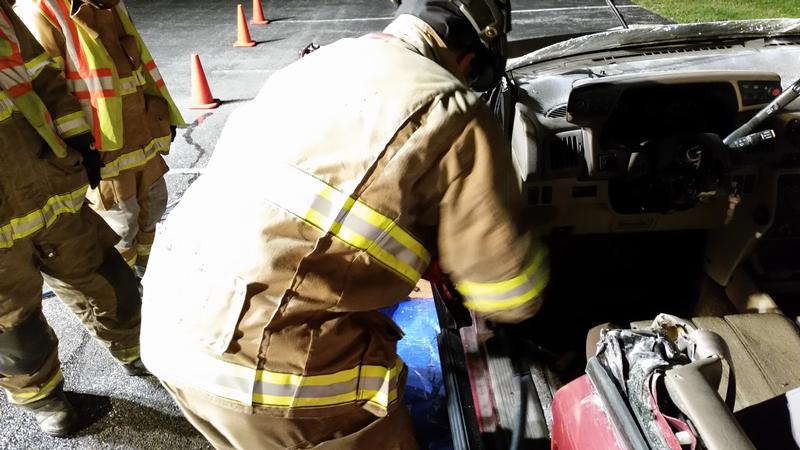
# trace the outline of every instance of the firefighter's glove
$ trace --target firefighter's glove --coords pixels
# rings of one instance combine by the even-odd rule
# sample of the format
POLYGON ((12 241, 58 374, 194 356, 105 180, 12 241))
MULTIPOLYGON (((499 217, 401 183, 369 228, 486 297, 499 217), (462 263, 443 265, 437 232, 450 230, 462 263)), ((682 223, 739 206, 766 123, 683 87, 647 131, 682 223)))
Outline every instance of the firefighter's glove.
POLYGON ((91 188, 95 188, 99 185, 101 178, 101 168, 105 166, 102 161, 100 153, 96 150, 93 137, 89 134, 83 134, 65 140, 68 146, 78 151, 82 156, 82 163, 87 174, 91 188))

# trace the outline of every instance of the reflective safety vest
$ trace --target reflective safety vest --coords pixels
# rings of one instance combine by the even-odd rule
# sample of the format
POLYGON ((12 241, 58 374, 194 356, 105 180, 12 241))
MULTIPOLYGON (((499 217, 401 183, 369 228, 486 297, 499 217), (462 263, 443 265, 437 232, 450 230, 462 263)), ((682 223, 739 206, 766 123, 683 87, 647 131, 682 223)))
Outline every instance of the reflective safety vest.
POLYGON ((54 122, 46 107, 37 94, 33 91, 32 80, 36 78, 43 68, 51 62, 45 53, 27 62, 23 59, 19 45, 19 41, 11 21, 4 11, 0 10, 0 86, 3 90, 0 94, 0 120, 9 117, 14 110, 20 111, 57 156, 62 157, 66 156, 66 146, 62 138, 67 138, 88 131, 88 127, 80 113, 73 114, 59 118, 54 122))
MULTIPOLYGON (((71 20, 69 2, 64 0, 33 0, 48 20, 63 33, 65 39, 66 61, 63 62, 65 75, 70 89, 80 102, 87 119, 91 123, 98 151, 115 151, 124 148, 124 130, 122 106, 122 97, 135 92, 141 87, 147 94, 158 95, 166 100, 169 106, 172 123, 182 125, 183 121, 177 108, 174 104, 157 67, 151 55, 131 21, 126 9, 121 1, 114 7, 126 33, 135 38, 139 48, 142 64, 134 69, 129 77, 120 78, 111 57, 100 41, 94 37, 93 33, 71 20)), ((119 171, 126 168, 114 167, 115 173, 105 172, 104 177, 117 175, 119 171)), ((147 161, 140 161, 135 165, 140 165, 147 161)), ((129 160, 126 167, 131 165, 129 160)))

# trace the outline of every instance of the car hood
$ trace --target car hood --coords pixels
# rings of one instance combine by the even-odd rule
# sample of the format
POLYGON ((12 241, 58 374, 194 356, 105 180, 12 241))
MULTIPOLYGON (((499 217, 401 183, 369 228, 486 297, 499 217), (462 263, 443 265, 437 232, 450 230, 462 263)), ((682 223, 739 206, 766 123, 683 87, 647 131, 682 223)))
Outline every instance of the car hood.
POLYGON ((563 41, 535 51, 524 56, 510 60, 506 69, 511 70, 526 66, 560 58, 604 51, 645 46, 685 44, 703 42, 716 42, 732 39, 753 39, 795 35, 800 37, 800 19, 763 19, 759 20, 731 21, 685 24, 651 25, 633 25, 628 29, 617 29, 583 36, 563 41))

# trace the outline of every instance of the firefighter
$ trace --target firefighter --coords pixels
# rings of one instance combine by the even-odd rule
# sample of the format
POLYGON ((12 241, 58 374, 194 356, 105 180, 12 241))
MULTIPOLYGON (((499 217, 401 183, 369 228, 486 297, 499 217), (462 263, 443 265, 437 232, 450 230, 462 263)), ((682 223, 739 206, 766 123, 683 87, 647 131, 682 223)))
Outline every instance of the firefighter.
POLYGON ((409 416, 401 401, 407 371, 395 351, 402 332, 377 309, 398 303, 410 293, 435 254, 464 297, 466 306, 477 314, 499 322, 518 322, 537 312, 549 273, 545 246, 515 224, 513 203, 520 198, 507 143, 487 105, 469 88, 488 90, 503 74, 510 6, 506 0, 440 1, 404 1, 394 21, 383 32, 337 42, 317 50, 273 75, 253 101, 231 114, 205 173, 193 184, 160 229, 144 284, 142 347, 144 364, 164 383, 191 423, 217 448, 416 448, 409 416))
POLYGON ((140 300, 136 277, 113 246, 119 238, 83 201, 90 182, 94 185, 99 181, 101 162, 79 103, 69 92, 59 70, 17 17, 6 0, 0 0, 0 387, 4 388, 10 403, 31 411, 42 430, 51 435, 66 435, 78 426, 76 414, 63 395, 63 377, 59 364, 56 337, 42 315, 42 285, 44 280, 67 306, 79 317, 92 335, 100 341, 132 376, 146 373, 139 359, 140 300))
POLYGON ((59 63, 67 79, 71 91, 79 100, 90 124, 104 164, 100 186, 87 194, 90 204, 122 238, 116 247, 140 277, 146 266, 154 236, 155 226, 166 209, 167 191, 164 175, 168 169, 162 155, 168 153, 177 127, 185 123, 173 102, 153 59, 120 0, 17 0, 15 10, 51 57, 59 63))

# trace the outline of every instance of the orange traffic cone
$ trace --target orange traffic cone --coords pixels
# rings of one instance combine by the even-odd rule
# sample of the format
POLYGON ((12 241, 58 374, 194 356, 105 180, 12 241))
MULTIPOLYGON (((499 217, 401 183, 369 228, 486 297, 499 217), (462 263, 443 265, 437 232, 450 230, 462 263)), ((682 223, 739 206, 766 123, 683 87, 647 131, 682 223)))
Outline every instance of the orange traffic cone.
POLYGON ((240 3, 237 7, 237 40, 233 47, 252 47, 256 45, 256 42, 252 40, 249 31, 246 20, 244 14, 243 7, 240 3))
POLYGON ((201 62, 197 53, 192 53, 192 74, 191 78, 192 100, 189 109, 212 109, 216 108, 221 104, 220 100, 214 98, 211 93, 201 62))
POLYGON ((253 17, 250 22, 251 24, 258 25, 265 25, 269 23, 269 20, 265 18, 262 7, 261 0, 253 0, 253 17))

